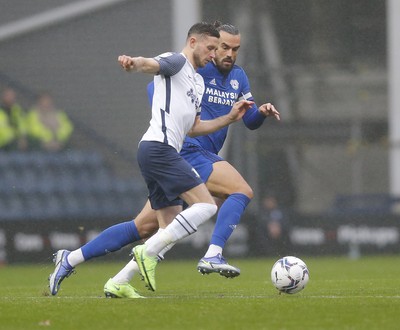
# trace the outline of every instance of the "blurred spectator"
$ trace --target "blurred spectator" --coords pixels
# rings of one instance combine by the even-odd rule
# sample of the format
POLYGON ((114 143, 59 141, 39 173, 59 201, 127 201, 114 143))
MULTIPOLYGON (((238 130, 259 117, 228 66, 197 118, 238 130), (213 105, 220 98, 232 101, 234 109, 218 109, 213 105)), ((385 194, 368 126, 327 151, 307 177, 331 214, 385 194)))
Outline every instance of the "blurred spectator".
POLYGON ((40 149, 53 152, 63 150, 69 141, 73 130, 73 125, 65 112, 56 108, 55 108, 53 100, 50 94, 46 93, 42 93, 38 97, 36 104, 28 113, 26 122, 27 126, 27 130, 30 146, 35 149, 40 149))
POLYGON ((2 93, 1 97, 0 112, 0 148, 11 149, 16 149, 23 150, 27 149, 26 128, 25 117, 25 113, 21 106, 17 102, 17 93, 11 88, 6 88, 2 93))
POLYGON ((14 142, 15 138, 15 133, 9 121, 8 115, 7 114, 4 110, 0 108, 0 149, 10 149, 13 142, 14 142))
POLYGON ((277 199, 275 195, 271 194, 266 194, 262 201, 262 220, 266 227, 266 231, 268 238, 268 248, 273 254, 284 255, 288 252, 288 249, 290 245, 289 234, 289 225, 287 215, 280 207, 277 199))

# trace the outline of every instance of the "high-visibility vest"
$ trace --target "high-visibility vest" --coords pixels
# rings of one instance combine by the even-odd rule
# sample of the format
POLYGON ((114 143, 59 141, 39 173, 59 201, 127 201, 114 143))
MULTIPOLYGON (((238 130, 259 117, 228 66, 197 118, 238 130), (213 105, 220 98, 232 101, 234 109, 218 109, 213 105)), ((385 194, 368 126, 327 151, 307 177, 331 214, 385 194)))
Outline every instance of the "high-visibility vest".
POLYGON ((8 113, 9 118, 9 122, 10 124, 14 129, 17 137, 24 136, 26 133, 25 112, 19 104, 15 103, 11 107, 8 112, 5 108, 0 108, 1 109, 7 114, 8 113))
POLYGON ((26 115, 26 126, 27 134, 29 137, 42 142, 58 141, 59 142, 66 143, 69 139, 73 131, 73 125, 68 117, 64 111, 56 110, 57 114, 56 115, 59 122, 59 128, 54 132, 43 124, 40 118, 38 110, 33 109, 26 115))
POLYGON ((13 128, 10 123, 8 114, 4 111, 5 110, 0 109, 0 148, 1 148, 10 144, 15 139, 16 135, 16 134, 13 128))

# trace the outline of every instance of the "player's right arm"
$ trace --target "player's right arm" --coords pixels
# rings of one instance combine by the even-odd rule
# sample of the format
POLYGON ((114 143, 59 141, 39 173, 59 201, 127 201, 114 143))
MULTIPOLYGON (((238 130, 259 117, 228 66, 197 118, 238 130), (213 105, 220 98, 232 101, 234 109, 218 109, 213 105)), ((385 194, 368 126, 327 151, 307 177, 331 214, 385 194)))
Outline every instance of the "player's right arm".
POLYGON ((157 75, 159 74, 167 76, 172 76, 178 73, 182 68, 186 62, 186 58, 182 54, 178 53, 172 53, 168 52, 160 55, 154 58, 136 57, 131 57, 126 55, 122 55, 118 57, 118 61, 123 68, 127 71, 137 71, 157 75))
POLYGON ((187 135, 191 137, 202 135, 207 135, 223 128, 241 119, 246 112, 255 102, 245 100, 241 100, 236 102, 229 113, 225 115, 209 120, 201 120, 199 114, 196 118, 193 126, 187 135))
POLYGON ((158 61, 153 58, 137 57, 131 57, 126 55, 122 55, 118 57, 118 61, 121 66, 127 71, 134 71, 147 73, 151 74, 155 74, 159 73, 160 69, 160 65, 158 61))

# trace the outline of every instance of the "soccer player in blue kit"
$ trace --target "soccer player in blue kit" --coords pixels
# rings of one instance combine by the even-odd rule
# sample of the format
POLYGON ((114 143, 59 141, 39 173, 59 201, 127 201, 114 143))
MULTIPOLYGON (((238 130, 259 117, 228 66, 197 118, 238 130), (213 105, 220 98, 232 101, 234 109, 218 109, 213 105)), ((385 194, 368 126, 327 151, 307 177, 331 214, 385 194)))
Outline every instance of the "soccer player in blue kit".
MULTIPOLYGON (((217 155, 224 143, 227 132, 227 127, 206 136, 200 136, 193 138, 186 138, 180 154, 196 169, 212 195, 224 201, 220 207, 215 227, 208 250, 203 258, 199 262, 197 268, 202 273, 216 272, 227 277, 233 277, 240 274, 240 270, 228 264, 221 254, 226 242, 239 222, 240 218, 253 195, 252 189, 234 167, 217 155)), ((213 62, 198 70, 203 77, 206 86, 202 101, 201 119, 206 120, 220 117, 228 113, 236 101, 245 99, 253 101, 247 76, 242 68, 236 66, 235 62, 240 45, 240 34, 236 27, 228 24, 216 24, 220 34, 219 45, 213 62)), ((148 202, 145 207, 135 220, 115 225, 105 230, 96 238, 81 248, 71 252, 61 249, 57 254, 67 254, 64 264, 59 267, 58 286, 65 277, 70 275, 77 264, 95 257, 103 255, 110 251, 115 251, 132 242, 148 237, 158 229, 158 224, 154 213, 148 202)), ((138 265, 133 259, 115 276, 106 283, 104 290, 106 296, 135 298, 140 297, 132 286, 128 283, 138 270, 138 265)), ((266 116, 273 116, 279 120, 279 114, 271 103, 266 103, 258 108, 254 105, 247 111, 243 118, 245 125, 250 129, 255 129, 261 126, 266 116)), ((159 253, 160 258, 170 248, 172 244, 159 253)))

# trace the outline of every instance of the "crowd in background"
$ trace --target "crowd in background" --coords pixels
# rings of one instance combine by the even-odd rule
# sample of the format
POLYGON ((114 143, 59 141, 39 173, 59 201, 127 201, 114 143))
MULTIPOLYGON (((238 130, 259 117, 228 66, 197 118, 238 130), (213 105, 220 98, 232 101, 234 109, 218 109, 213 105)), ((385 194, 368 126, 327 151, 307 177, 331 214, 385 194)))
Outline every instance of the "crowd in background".
POLYGON ((35 104, 28 110, 23 109, 17 99, 17 94, 15 90, 11 88, 6 88, 1 92, 0 109, 0 150, 17 150, 21 151, 32 150, 42 150, 52 152, 60 151, 66 148, 70 140, 74 127, 72 122, 65 111, 58 109, 55 105, 52 96, 47 92, 43 92, 38 95, 35 104))

